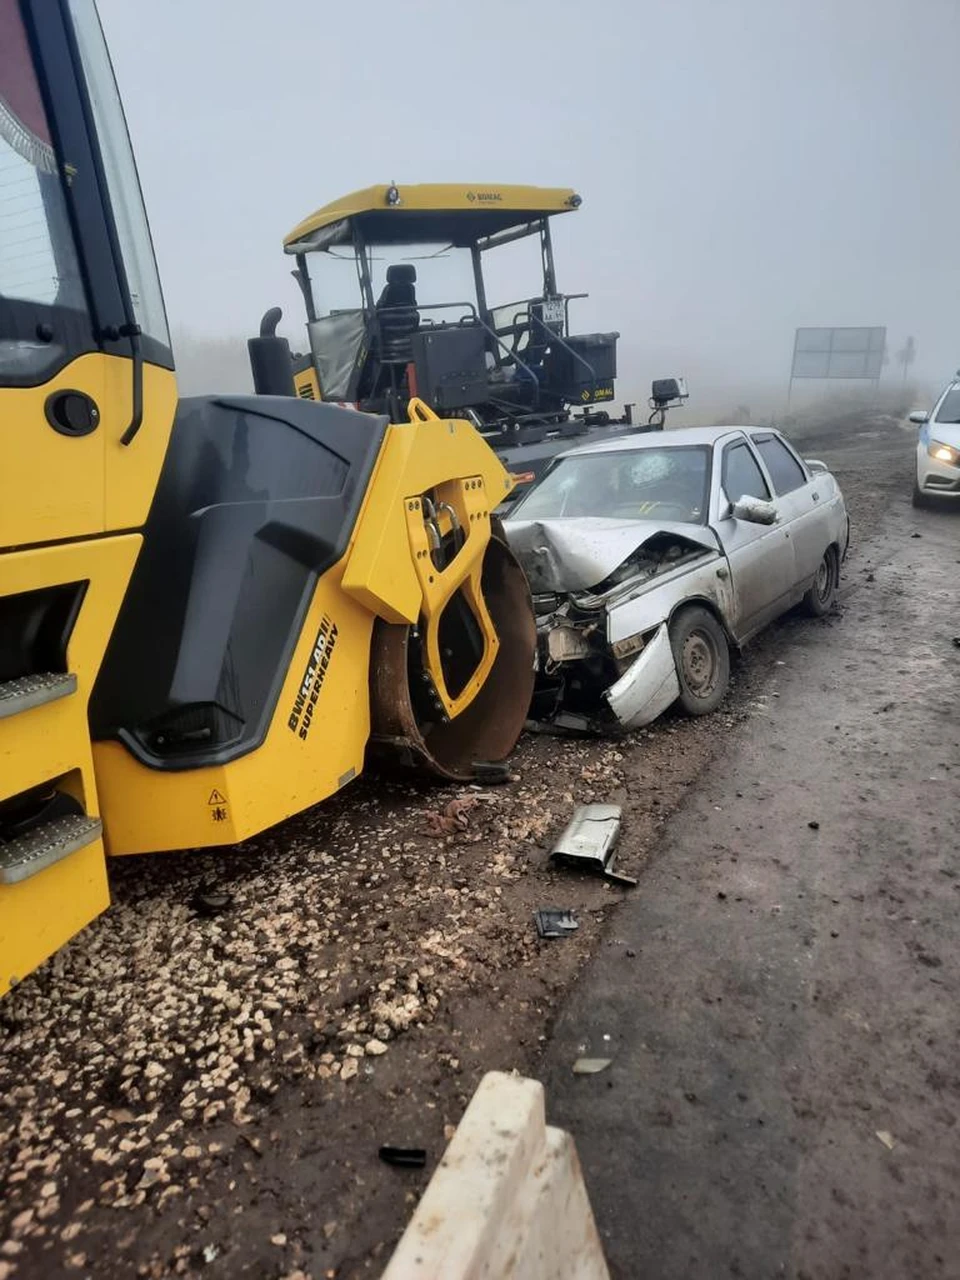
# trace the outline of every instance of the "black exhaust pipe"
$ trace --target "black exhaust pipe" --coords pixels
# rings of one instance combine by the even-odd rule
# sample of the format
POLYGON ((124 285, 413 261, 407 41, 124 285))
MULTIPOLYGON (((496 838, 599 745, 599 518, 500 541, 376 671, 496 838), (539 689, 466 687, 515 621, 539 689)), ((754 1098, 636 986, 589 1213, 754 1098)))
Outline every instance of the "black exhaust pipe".
POLYGON ((249 339, 247 344, 253 378, 255 394, 262 395, 296 396, 291 351, 288 341, 275 333, 282 316, 282 309, 275 306, 265 313, 261 322, 259 337, 249 339))

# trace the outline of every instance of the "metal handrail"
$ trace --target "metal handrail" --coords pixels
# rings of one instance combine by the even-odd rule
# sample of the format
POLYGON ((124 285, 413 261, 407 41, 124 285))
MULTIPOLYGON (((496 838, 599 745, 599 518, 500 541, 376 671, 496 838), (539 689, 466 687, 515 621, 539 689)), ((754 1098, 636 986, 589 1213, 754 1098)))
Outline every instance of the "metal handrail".
MULTIPOLYGON (((529 375, 536 388, 536 403, 540 402, 540 381, 533 369, 508 348, 501 338, 484 320, 470 301, 433 304, 417 304, 413 307, 386 307, 378 309, 378 315, 396 311, 407 311, 415 308, 418 312, 430 310, 464 308, 469 312, 472 319, 485 333, 489 335, 501 350, 529 375)), ((461 317, 461 322, 467 317, 461 317)))
POLYGON ((551 329, 546 324, 541 318, 530 311, 528 313, 530 321, 539 325, 550 338, 551 342, 555 340, 577 361, 586 367, 590 378, 591 388, 591 400, 596 394, 597 379, 594 368, 585 358, 581 356, 566 342, 562 336, 558 335, 551 329))
MULTIPOLYGON (((523 304, 527 310, 514 312, 511 328, 515 332, 518 320, 525 319, 530 326, 537 324, 552 341, 556 341, 572 358, 587 369, 591 390, 591 399, 596 395, 597 379, 594 367, 568 344, 563 336, 552 329, 530 309, 534 303, 548 301, 544 298, 527 299, 523 304)), ((590 296, 585 293, 570 295, 562 295, 564 303, 564 327, 569 331, 569 301, 590 296)), ((508 354, 519 363, 519 355, 511 349, 508 354)))

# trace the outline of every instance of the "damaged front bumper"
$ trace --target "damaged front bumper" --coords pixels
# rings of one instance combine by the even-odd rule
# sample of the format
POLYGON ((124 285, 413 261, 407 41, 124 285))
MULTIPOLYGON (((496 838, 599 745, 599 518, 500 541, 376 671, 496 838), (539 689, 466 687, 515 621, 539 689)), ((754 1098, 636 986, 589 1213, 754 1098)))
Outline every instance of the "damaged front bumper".
POLYGON ((654 721, 681 695, 667 624, 665 620, 632 643, 630 651, 637 654, 628 665, 617 659, 606 643, 601 644, 594 627, 594 648, 581 631, 562 625, 541 633, 539 693, 535 696, 530 727, 585 733, 607 734, 640 728, 654 721))
POLYGON ((632 730, 651 723, 681 695, 667 623, 675 610, 691 598, 708 602, 725 618, 733 605, 725 559, 714 532, 708 528, 656 526, 652 522, 542 522, 508 526, 508 534, 532 586, 539 635, 536 686, 529 727, 601 735, 632 730))
POLYGON ((667 623, 663 622, 635 660, 617 681, 604 692, 603 697, 618 722, 625 728, 640 728, 650 723, 670 707, 681 694, 667 623))

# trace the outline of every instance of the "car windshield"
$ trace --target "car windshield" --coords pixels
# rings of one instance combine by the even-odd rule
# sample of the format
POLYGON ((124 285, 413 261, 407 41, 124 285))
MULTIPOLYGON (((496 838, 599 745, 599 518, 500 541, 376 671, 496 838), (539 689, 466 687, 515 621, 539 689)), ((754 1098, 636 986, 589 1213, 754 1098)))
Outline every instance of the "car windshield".
POLYGON ((601 517, 625 519, 648 519, 702 524, 706 519, 709 472, 709 449, 698 446, 674 446, 574 455, 559 460, 517 506, 510 518, 527 520, 575 517, 601 517))
POLYGON ((935 420, 942 423, 953 424, 960 424, 960 388, 952 388, 946 395, 937 411, 935 420))

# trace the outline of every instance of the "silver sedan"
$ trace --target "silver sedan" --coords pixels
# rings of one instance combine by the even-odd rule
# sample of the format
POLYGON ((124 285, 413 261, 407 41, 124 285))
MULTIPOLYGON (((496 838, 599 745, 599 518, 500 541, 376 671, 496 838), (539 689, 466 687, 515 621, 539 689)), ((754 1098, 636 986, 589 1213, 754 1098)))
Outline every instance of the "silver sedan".
POLYGON ((562 727, 587 730, 636 728, 650 722, 676 701, 694 716, 712 711, 722 699, 729 680, 731 646, 738 648, 774 619, 801 602, 816 616, 831 610, 849 540, 849 522, 840 488, 823 463, 802 459, 780 433, 769 428, 710 427, 625 437, 565 452, 511 512, 505 526, 508 538, 528 575, 538 616, 538 681, 531 718, 562 727))

